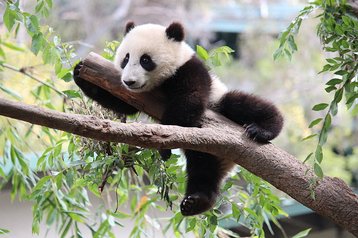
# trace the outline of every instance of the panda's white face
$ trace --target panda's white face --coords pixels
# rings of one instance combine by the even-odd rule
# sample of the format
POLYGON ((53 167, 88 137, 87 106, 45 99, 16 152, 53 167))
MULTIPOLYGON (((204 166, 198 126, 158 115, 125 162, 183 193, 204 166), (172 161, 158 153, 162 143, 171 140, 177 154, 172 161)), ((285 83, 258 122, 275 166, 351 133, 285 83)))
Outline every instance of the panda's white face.
POLYGON ((140 92, 149 91, 160 85, 164 80, 175 74, 176 70, 192 58, 194 52, 181 38, 181 40, 169 38, 165 27, 160 25, 150 24, 146 24, 144 25, 136 26, 127 33, 117 50, 114 65, 120 71, 123 84, 131 91, 140 92))

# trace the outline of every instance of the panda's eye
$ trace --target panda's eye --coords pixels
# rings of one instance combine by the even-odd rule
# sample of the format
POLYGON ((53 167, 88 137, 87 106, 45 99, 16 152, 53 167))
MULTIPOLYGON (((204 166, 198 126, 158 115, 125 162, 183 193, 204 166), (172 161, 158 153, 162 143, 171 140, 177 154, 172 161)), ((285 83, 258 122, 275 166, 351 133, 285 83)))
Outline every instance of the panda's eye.
POLYGON ((140 63, 143 68, 148 71, 151 71, 155 69, 156 65, 153 61, 151 57, 147 54, 143 54, 140 58, 140 63))
POLYGON ((125 57, 122 61, 121 66, 122 69, 124 69, 128 62, 130 57, 129 53, 127 53, 125 57))
POLYGON ((143 64, 148 64, 150 61, 151 60, 147 57, 142 57, 141 62, 143 64))

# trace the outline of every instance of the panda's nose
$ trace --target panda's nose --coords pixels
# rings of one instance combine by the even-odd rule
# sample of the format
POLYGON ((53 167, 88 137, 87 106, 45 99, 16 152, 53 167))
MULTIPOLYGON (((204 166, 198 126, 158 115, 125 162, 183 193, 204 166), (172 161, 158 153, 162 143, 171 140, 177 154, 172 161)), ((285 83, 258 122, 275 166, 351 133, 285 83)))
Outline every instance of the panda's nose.
POLYGON ((131 85, 135 84, 135 81, 131 80, 124 80, 124 82, 127 86, 131 86, 131 85))

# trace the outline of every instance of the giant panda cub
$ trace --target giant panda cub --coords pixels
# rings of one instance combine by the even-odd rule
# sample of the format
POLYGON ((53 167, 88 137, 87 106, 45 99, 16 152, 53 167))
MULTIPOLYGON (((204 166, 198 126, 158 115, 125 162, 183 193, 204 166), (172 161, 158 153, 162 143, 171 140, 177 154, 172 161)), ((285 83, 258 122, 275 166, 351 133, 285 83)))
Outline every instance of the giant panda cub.
MULTIPOLYGON (((200 119, 206 109, 211 108, 245 128, 247 136, 259 142, 267 142, 275 138, 281 130, 283 123, 283 119, 277 108, 269 102, 255 96, 238 91, 228 91, 225 85, 209 72, 207 68, 197 57, 194 51, 184 40, 184 30, 181 24, 175 22, 166 27, 154 24, 147 24, 135 26, 133 22, 128 22, 125 28, 125 36, 117 50, 114 65, 120 72, 123 85, 129 90, 136 93, 147 92, 158 88, 166 95, 166 105, 161 123, 165 125, 176 125, 186 127, 200 127, 200 119)), ((219 194, 220 185, 222 181, 235 164, 228 160, 221 159, 206 153, 190 150, 185 150, 187 175, 186 194, 180 205, 181 213, 186 216, 199 214, 213 207, 219 194)), ((81 63, 75 67, 74 76, 75 81, 85 94, 102 105, 119 113, 126 114, 135 114, 138 110, 102 89, 78 77, 81 63)), ((168 158, 168 151, 164 151, 164 157, 168 158)))

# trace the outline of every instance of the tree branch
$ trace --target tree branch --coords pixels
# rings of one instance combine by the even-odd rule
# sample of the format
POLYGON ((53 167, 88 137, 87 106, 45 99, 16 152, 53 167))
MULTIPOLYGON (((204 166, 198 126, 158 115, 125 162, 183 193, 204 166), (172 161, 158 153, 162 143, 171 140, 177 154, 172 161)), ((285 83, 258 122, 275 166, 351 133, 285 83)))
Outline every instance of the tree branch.
MULTIPOLYGON (((62 113, 20 103, 11 102, 0 98, 0 115, 6 116, 36 124, 66 131, 72 133, 94 139, 132 144, 137 146, 155 148, 184 148, 211 153, 222 158, 231 160, 267 181, 293 198, 320 214, 329 218, 358 237, 358 196, 341 180, 337 178, 325 177, 314 186, 315 199, 312 199, 310 185, 316 177, 310 168, 286 152, 270 144, 258 144, 245 137, 242 128, 222 116, 207 110, 202 120, 205 128, 187 128, 176 126, 166 126, 154 124, 130 123, 126 124, 104 120, 89 116, 62 113)), ((91 53, 84 61, 84 65, 79 73, 81 77, 100 86, 134 106, 157 119, 161 118, 164 99, 158 94, 133 94, 122 88, 119 74, 114 68, 112 63, 95 54, 91 53)))

